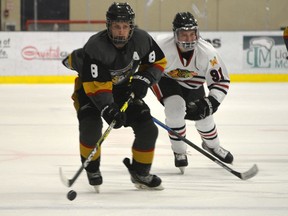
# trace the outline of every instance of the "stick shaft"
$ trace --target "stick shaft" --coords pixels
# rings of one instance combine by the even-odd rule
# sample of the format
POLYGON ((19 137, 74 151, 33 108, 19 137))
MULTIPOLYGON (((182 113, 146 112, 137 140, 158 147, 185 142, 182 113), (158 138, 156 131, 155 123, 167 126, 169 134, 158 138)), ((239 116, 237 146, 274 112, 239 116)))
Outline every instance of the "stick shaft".
MULTIPOLYGON (((116 120, 113 120, 100 138, 97 142, 94 148, 90 153, 86 160, 82 163, 80 167, 71 179, 67 179, 63 174, 61 167, 60 170, 60 176, 62 181, 67 187, 71 187, 75 182, 78 178, 82 172, 89 164, 92 160, 94 156, 97 152, 100 146, 107 137, 115 125, 116 124, 116 120)), ((128 107, 129 103, 131 102, 134 97, 134 93, 131 93, 128 99, 123 105, 120 110, 121 112, 125 112, 128 107)))
POLYGON ((153 121, 160 126, 183 141, 190 146, 195 149, 202 154, 229 172, 241 179, 244 180, 251 178, 257 174, 258 170, 257 166, 255 165, 250 169, 246 172, 242 173, 240 173, 232 169, 216 158, 198 146, 179 134, 169 127, 157 119, 153 117, 153 121))

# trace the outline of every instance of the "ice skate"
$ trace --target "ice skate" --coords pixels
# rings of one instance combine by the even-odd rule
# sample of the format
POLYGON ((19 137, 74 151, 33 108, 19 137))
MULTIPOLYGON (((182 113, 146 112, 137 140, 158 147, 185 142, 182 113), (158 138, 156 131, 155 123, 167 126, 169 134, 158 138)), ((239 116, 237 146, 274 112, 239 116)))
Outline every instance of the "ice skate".
POLYGON ((99 193, 100 191, 100 186, 103 182, 102 175, 101 177, 101 172, 99 171, 93 173, 91 172, 86 171, 88 179, 90 185, 94 187, 96 193, 99 193))
POLYGON ((205 142, 202 142, 202 148, 204 149, 222 161, 226 163, 232 164, 233 160, 234 159, 232 154, 228 151, 223 148, 224 147, 218 146, 215 148, 209 148, 205 142))
POLYGON ((162 185, 161 184, 162 181, 161 180, 158 176, 150 174, 144 176, 137 174, 135 170, 134 170, 129 158, 125 158, 123 161, 123 162, 128 169, 128 170, 130 174, 132 183, 134 184, 137 189, 146 190, 162 190, 164 189, 162 185))
POLYGON ((179 154, 174 152, 174 156, 175 158, 174 163, 175 161, 175 167, 179 168, 182 175, 183 173, 184 175, 185 170, 185 166, 186 167, 188 166, 188 162, 187 155, 185 154, 179 154))

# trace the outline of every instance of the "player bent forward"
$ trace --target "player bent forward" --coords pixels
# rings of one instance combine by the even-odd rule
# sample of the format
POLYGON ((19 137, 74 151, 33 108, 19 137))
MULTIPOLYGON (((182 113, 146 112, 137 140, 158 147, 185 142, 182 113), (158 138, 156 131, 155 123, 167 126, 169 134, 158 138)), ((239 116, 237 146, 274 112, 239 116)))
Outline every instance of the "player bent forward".
MULTIPOLYGON (((199 31, 197 21, 190 12, 182 12, 176 14, 173 23, 173 28, 174 36, 165 39, 159 40, 159 45, 165 54, 167 61, 167 66, 159 83, 152 87, 154 93, 165 108, 166 124, 176 132, 184 137, 186 136, 186 126, 185 119, 191 120, 195 121, 195 125, 203 141, 202 147, 225 163, 233 163, 233 157, 231 153, 220 146, 220 142, 213 115, 216 111, 228 92, 230 80, 225 65, 217 52, 211 44, 202 39, 199 35, 199 31), (208 96, 206 96, 203 84, 206 82, 209 90, 208 96)), ((168 134, 170 139, 175 158, 175 166, 180 168, 180 172, 184 173, 184 169, 188 164, 186 152, 188 146, 181 140, 172 134, 168 134)))
MULTIPOLYGON (((78 72, 78 76, 75 81, 75 87, 73 97, 79 123, 81 161, 85 161, 102 134, 102 116, 109 125, 113 120, 117 120, 114 128, 119 128, 123 126, 132 128, 135 135, 135 137, 132 147, 132 164, 127 157, 123 161, 130 173, 132 182, 139 188, 152 189, 164 189, 161 185, 161 180, 158 176, 150 174, 156 140, 158 135, 158 130, 152 119, 149 108, 142 99, 146 94, 149 87, 159 81, 162 73, 166 64, 166 60, 162 51, 156 43, 148 33, 140 29, 134 27, 134 19, 135 15, 129 4, 125 3, 113 3, 109 8, 106 15, 107 21, 107 30, 101 31, 90 38, 83 48, 76 50, 62 62, 65 66, 78 72), (119 110, 128 98, 131 92, 135 93, 135 98, 124 113, 119 110)), ((100 170, 101 146, 86 169, 89 182, 98 191, 103 180, 100 170)))

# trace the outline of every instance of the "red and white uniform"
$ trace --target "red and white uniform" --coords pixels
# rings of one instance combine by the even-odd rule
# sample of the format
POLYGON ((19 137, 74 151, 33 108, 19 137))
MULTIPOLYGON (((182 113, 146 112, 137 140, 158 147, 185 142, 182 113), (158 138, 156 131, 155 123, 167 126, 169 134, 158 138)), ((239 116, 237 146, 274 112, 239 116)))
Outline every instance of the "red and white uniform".
MULTIPOLYGON (((153 86, 152 90, 158 99, 165 107, 166 124, 175 131, 185 137, 186 135, 186 126, 185 119, 187 104, 191 101, 202 98, 206 96, 212 96, 221 104, 225 97, 229 89, 230 80, 227 69, 215 48, 208 42, 201 38, 199 38, 195 46, 194 50, 185 53, 181 53, 175 42, 173 35, 169 37, 163 38, 156 38, 156 40, 166 56, 167 64, 161 79, 159 83, 153 86), (210 92, 205 92, 203 86, 205 82, 210 92)), ((214 121, 213 114, 203 119, 195 121, 195 125, 202 139, 210 148, 214 148, 220 145, 217 129, 214 121)), ((187 145, 182 141, 171 134, 169 134, 172 150, 177 153, 181 154, 186 153, 187 145)))
POLYGON ((166 67, 164 72, 164 76, 165 76, 178 81, 179 84, 184 87, 190 89, 195 89, 200 87, 206 82, 209 89, 209 95, 212 96, 220 103, 222 102, 229 88, 230 81, 227 69, 218 53, 214 47, 208 42, 207 42, 200 37, 197 43, 193 54, 189 60, 183 59, 179 53, 173 37, 169 37, 158 41, 160 46, 165 54, 168 63, 166 67))

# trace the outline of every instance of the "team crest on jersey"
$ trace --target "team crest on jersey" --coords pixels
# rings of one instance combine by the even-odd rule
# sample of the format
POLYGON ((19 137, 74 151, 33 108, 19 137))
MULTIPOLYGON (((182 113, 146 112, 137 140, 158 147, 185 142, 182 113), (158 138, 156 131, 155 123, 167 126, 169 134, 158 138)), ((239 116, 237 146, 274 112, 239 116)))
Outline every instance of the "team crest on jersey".
POLYGON ((177 68, 178 69, 173 70, 169 72, 168 73, 169 76, 173 78, 185 78, 185 79, 194 77, 195 76, 199 74, 196 72, 191 71, 187 70, 185 70, 177 68))
POLYGON ((110 72, 112 79, 113 84, 116 85, 121 83, 129 78, 131 74, 130 74, 132 70, 133 64, 133 59, 127 66, 121 69, 115 70, 110 70, 110 72))
POLYGON ((212 67, 213 67, 218 64, 218 62, 215 56, 214 57, 214 58, 209 61, 212 67))

